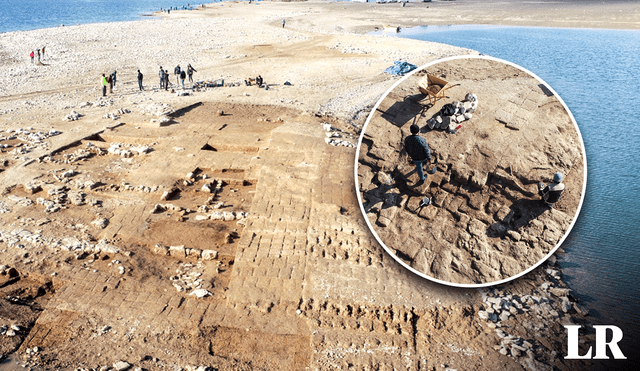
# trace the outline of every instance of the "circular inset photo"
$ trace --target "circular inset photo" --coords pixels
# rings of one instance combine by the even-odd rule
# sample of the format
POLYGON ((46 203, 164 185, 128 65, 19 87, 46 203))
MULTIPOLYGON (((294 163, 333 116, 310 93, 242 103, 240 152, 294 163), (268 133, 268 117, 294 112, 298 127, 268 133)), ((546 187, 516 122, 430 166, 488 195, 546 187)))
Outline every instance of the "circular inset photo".
POLYGON ((478 287, 502 283, 527 273, 553 254, 572 228, 581 207, 586 185, 586 159, 582 139, 573 117, 560 97, 538 77, 517 65, 494 58, 469 56, 444 59, 425 66, 397 82, 378 103, 369 116, 359 141, 355 167, 356 187, 361 209, 372 232, 385 249, 401 264, 427 279, 455 286, 478 287))

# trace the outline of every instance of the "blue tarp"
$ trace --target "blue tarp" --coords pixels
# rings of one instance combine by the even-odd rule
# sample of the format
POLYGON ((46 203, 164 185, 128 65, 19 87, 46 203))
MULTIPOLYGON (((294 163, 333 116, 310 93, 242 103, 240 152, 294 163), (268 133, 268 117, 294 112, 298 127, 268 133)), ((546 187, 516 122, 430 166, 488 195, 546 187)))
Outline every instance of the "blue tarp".
POLYGON ((417 68, 417 66, 409 63, 408 62, 394 61, 394 65, 384 70, 385 73, 389 73, 390 74, 403 76, 407 73, 417 68))

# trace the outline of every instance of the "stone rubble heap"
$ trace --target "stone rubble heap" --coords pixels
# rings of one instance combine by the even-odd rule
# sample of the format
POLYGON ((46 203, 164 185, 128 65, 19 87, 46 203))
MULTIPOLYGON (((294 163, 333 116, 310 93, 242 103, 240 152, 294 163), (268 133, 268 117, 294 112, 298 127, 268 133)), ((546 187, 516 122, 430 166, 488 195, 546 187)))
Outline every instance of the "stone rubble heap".
MULTIPOLYGON (((502 354, 514 357, 528 356, 531 360, 535 351, 539 346, 536 341, 527 339, 508 333, 514 324, 508 320, 512 319, 531 333, 539 332, 547 329, 549 325, 549 318, 560 319, 571 321, 571 314, 587 315, 588 313, 580 307, 570 295, 571 290, 563 287, 554 287, 555 282, 561 283, 559 270, 552 267, 545 269, 550 279, 537 287, 533 293, 524 295, 508 294, 498 289, 494 289, 482 292, 483 305, 484 309, 477 312, 478 317, 485 321, 486 326, 495 330, 500 342, 495 348, 502 354)), ((555 263, 555 257, 551 257, 550 263, 555 263)))
POLYGON ((445 130, 449 133, 454 133, 458 130, 461 123, 472 118, 472 114, 477 110, 478 102, 476 95, 469 92, 465 97, 465 100, 461 102, 455 101, 451 103, 453 105, 454 109, 453 113, 448 115, 440 114, 440 113, 427 120, 427 126, 430 130, 437 129, 445 130))
POLYGON ((126 158, 134 157, 134 153, 137 153, 139 155, 150 153, 154 149, 147 145, 135 145, 119 143, 111 143, 107 151, 108 153, 120 156, 126 158))
POLYGON ((0 148, 7 148, 14 147, 12 154, 16 155, 15 159, 18 159, 17 155, 24 154, 31 152, 34 150, 42 149, 46 150, 48 148, 48 144, 45 140, 51 137, 61 134, 61 132, 53 129, 48 132, 38 131, 37 132, 31 127, 29 127, 25 129, 24 128, 1 130, 0 128, 0 148), (22 142, 21 143, 13 144, 1 143, 4 141, 11 141, 16 139, 22 142), (1 133, 7 133, 5 135, 1 133))
POLYGON ((340 129, 334 127, 326 122, 322 124, 323 128, 326 131, 325 136, 326 134, 325 142, 330 145, 337 146, 342 146, 346 147, 355 148, 357 145, 350 142, 340 138, 345 138, 354 139, 353 135, 347 133, 340 129))
MULTIPOLYGON (((32 232, 24 228, 16 228, 11 231, 4 231, 0 230, 0 244, 6 243, 6 246, 11 247, 28 250, 33 248, 46 247, 57 253, 63 250, 75 253, 98 253, 117 254, 121 252, 120 248, 112 244, 106 239, 102 239, 97 243, 71 236, 62 238, 52 237, 47 237, 42 235, 42 230, 38 230, 32 232)), ((51 222, 47 219, 35 221, 35 225, 39 226, 51 222)), ((71 228, 77 230, 85 231, 86 226, 79 224, 71 228)), ((22 263, 31 263, 31 260, 26 260, 22 263)))
POLYGON ((160 188, 160 186, 153 186, 151 187, 143 185, 133 186, 130 183, 126 182, 122 182, 120 187, 119 190, 130 191, 136 191, 146 193, 152 193, 158 191, 160 188))
POLYGON ((217 258, 218 252, 215 250, 206 249, 204 250, 193 248, 188 248, 184 245, 172 246, 165 246, 161 244, 156 244, 153 251, 156 255, 176 257, 182 259, 189 257, 194 258, 200 260, 213 260, 217 258))
POLYGON ((169 104, 156 102, 150 102, 152 103, 144 104, 140 105, 139 108, 142 114, 156 116, 160 117, 170 115, 173 111, 169 104))
POLYGON ((131 112, 129 109, 124 108, 120 108, 115 112, 105 114, 102 118, 107 119, 118 120, 122 115, 127 114, 131 112))
POLYGON ((63 121, 73 121, 80 120, 78 119, 82 116, 84 116, 78 112, 74 110, 73 109, 70 113, 62 118, 63 121))
POLYGON ((5 335, 3 336, 11 337, 15 336, 24 330, 19 326, 15 324, 12 324, 9 326, 6 325, 0 326, 0 336, 5 335))
POLYGON ((75 152, 63 155, 63 160, 54 160, 50 157, 45 157, 43 160, 54 162, 62 162, 68 164, 75 162, 88 160, 92 155, 103 155, 107 153, 104 150, 90 142, 86 143, 86 148, 78 148, 75 152))
MULTIPOLYGON (((191 293, 199 297, 208 296, 212 294, 202 287, 207 283, 202 277, 205 269, 205 267, 200 260, 197 264, 185 263, 180 264, 179 268, 176 269, 176 274, 168 278, 170 279, 177 292, 192 291, 191 293), (207 291, 208 294, 201 292, 195 292, 199 290, 207 291)), ((220 261, 216 263, 220 266, 220 261)))

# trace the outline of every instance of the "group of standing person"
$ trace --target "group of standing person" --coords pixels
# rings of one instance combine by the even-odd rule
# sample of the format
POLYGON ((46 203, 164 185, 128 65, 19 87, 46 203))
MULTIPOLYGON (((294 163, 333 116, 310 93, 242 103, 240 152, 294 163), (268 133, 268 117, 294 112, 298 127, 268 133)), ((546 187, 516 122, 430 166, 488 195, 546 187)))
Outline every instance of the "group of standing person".
POLYGON ((106 97, 106 92, 108 86, 109 90, 110 95, 113 91, 114 86, 115 87, 117 79, 117 70, 114 70, 112 73, 105 76, 105 74, 102 74, 101 82, 102 90, 102 95, 106 97))
POLYGON ((31 63, 34 63, 34 59, 37 55, 38 62, 41 62, 41 57, 44 58, 45 51, 45 47, 40 48, 42 49, 37 49, 36 52, 32 51, 31 51, 30 55, 31 63))
MULTIPOLYGON (((193 73, 198 71, 189 64, 188 65, 186 71, 178 65, 174 68, 174 74, 176 77, 176 86, 181 82, 183 90, 185 88, 184 81, 188 75, 189 82, 193 82, 193 73)), ((103 96, 106 96, 107 87, 109 87, 109 91, 111 94, 116 82, 116 75, 117 71, 115 71, 111 74, 107 75, 103 74, 101 79, 101 83, 103 96)), ((160 82, 160 89, 168 90, 170 84, 169 79, 170 76, 169 71, 160 66, 158 74, 160 82)), ((144 90, 143 80, 144 76, 140 70, 137 70, 137 79, 140 92, 144 90)))
MULTIPOLYGON (((189 82, 193 83, 193 73, 198 71, 189 64, 188 63, 187 69, 182 69, 178 64, 174 69, 174 74, 176 77, 176 86, 181 82, 182 88, 185 89, 184 82, 188 75, 189 82)), ((160 69, 158 74, 160 81, 160 89, 168 90, 169 84, 169 74, 168 70, 164 69, 160 65, 160 69)))

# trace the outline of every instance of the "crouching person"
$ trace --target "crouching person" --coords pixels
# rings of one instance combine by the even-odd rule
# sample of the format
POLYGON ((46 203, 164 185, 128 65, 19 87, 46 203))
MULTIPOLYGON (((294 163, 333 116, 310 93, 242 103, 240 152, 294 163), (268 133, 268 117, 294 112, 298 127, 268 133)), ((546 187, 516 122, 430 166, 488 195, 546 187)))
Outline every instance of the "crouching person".
POLYGON ((546 186, 541 181, 539 184, 539 193, 542 197, 542 200, 548 207, 553 208, 554 206, 559 200, 562 194, 565 189, 565 186, 562 182, 564 177, 562 173, 558 172, 554 173, 553 182, 546 186))

